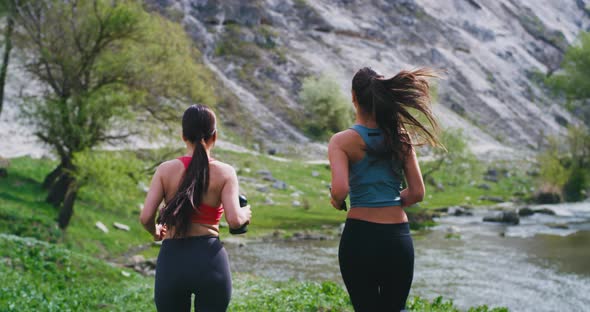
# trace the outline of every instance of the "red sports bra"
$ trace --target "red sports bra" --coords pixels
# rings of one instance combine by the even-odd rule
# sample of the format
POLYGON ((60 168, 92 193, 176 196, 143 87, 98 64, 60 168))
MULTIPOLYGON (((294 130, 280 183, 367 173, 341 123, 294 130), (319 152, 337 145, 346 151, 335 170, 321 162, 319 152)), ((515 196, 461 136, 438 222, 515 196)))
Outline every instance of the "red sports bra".
MULTIPOLYGON (((218 224, 220 220, 223 213, 223 206, 221 205, 218 207, 214 207, 201 203, 199 207, 191 217, 191 222, 210 225, 214 225, 218 224)), ((179 160, 184 164, 185 170, 187 169, 192 159, 192 156, 182 156, 177 158, 179 160)), ((214 161, 214 159, 210 158, 209 162, 214 161)))

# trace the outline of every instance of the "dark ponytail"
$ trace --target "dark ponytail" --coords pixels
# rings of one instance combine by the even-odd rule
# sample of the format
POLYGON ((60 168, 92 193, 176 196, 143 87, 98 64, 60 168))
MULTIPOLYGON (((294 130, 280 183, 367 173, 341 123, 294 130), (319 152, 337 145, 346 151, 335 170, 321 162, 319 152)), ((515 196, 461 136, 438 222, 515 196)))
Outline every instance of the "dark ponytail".
POLYGON ((160 213, 158 223, 165 224, 169 228, 175 226, 175 237, 184 236, 187 232, 191 217, 193 213, 197 212, 202 200, 203 194, 207 191, 209 184, 209 161, 204 143, 215 134, 215 117, 212 111, 207 107, 203 105, 191 105, 184 113, 182 121, 183 133, 184 138, 192 142, 195 147, 191 161, 188 166, 176 194, 166 205, 160 213))
POLYGON ((412 145, 430 144, 434 146, 440 145, 436 133, 439 129, 438 124, 430 108, 430 99, 428 78, 438 77, 433 71, 428 69, 420 69, 412 71, 402 71, 393 77, 386 79, 369 68, 362 68, 355 75, 351 84, 361 111, 366 114, 373 115, 378 126, 384 134, 384 144, 382 149, 375 152, 403 163, 406 155, 412 145), (421 113, 426 119, 430 125, 430 129, 421 122, 412 114, 411 110, 421 113))

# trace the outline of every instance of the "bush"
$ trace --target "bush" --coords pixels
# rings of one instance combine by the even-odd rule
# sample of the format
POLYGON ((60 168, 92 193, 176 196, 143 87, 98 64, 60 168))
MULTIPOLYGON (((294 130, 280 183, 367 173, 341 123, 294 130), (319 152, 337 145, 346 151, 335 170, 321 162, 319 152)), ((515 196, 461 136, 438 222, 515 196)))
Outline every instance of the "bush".
POLYGON ((549 138, 549 145, 547 149, 537 157, 540 169, 539 181, 543 189, 552 189, 551 192, 540 191, 541 194, 550 193, 558 195, 568 201, 578 201, 583 200, 586 196, 585 191, 590 185, 588 164, 590 164, 590 135, 586 127, 580 126, 573 126, 568 129, 568 135, 563 145, 557 138, 549 138))
POLYGON ((588 180, 586 176, 586 172, 581 168, 573 168, 563 188, 563 194, 566 201, 579 201, 584 200, 586 196, 585 191, 588 184, 588 180))
POLYGON ((348 127, 352 121, 353 113, 352 106, 343 95, 338 84, 334 80, 325 75, 318 78, 309 77, 304 79, 302 89, 298 95, 304 107, 305 113, 305 119, 302 125, 306 134, 311 137, 318 140, 328 139, 331 135, 348 127))
POLYGON ((445 148, 436 148, 432 150, 433 160, 423 163, 423 178, 427 181, 435 181, 428 178, 436 174, 436 178, 440 178, 442 183, 451 185, 466 184, 480 175, 480 169, 479 164, 477 159, 467 146, 466 138, 461 129, 448 128, 444 130, 440 139, 445 148), (447 173, 452 171, 452 174, 445 174, 439 175, 434 173, 447 173))
POLYGON ((80 194, 82 199, 88 200, 99 205, 104 208, 116 207, 119 211, 119 207, 136 207, 136 202, 132 201, 141 196, 141 190, 137 182, 145 183, 148 177, 142 162, 131 152, 120 152, 88 150, 74 155, 74 163, 77 169, 74 173, 80 186, 80 194))

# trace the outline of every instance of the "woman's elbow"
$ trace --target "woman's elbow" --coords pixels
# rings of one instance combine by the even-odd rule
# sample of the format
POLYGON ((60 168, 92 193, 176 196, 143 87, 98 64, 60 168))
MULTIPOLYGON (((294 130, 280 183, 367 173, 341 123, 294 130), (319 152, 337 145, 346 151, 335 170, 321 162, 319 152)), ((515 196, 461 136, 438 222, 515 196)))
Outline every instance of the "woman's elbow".
POLYGON ((422 202, 424 198, 425 194, 424 190, 423 190, 416 192, 414 195, 415 201, 418 202, 422 202))
POLYGON ((242 226, 242 225, 238 216, 227 216, 226 220, 230 228, 238 228, 242 226))
POLYGON ((149 221, 154 222, 153 218, 148 217, 150 216, 140 215, 139 220, 141 224, 145 226, 149 224, 151 222, 149 221))
POLYGON ((338 188, 333 188, 331 192, 331 196, 336 200, 345 200, 348 195, 349 191, 349 188, 347 187, 342 187, 338 188))

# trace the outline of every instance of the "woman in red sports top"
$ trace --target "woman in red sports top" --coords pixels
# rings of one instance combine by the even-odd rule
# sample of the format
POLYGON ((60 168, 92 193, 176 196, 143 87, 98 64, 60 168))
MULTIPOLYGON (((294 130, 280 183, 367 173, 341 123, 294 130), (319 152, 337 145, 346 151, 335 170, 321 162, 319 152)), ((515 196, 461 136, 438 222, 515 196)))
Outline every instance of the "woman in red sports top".
POLYGON ((187 155, 162 163, 157 169, 153 177, 140 218, 145 229, 157 240, 164 238, 157 261, 155 287, 155 300, 158 311, 191 311, 191 295, 195 294, 195 311, 226 311, 231 295, 231 277, 227 254, 219 240, 219 221, 223 212, 230 227, 238 228, 250 221, 251 211, 249 206, 240 208, 238 179, 235 170, 229 165, 210 158, 210 151, 214 147, 217 136, 215 115, 208 107, 201 105, 193 105, 185 111, 182 119, 183 139, 187 147, 187 155), (159 221, 167 231, 157 233, 155 219, 158 208, 162 200, 167 204, 160 212, 159 221))

